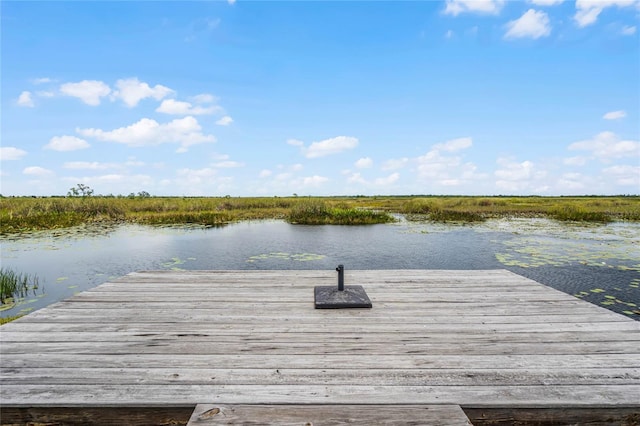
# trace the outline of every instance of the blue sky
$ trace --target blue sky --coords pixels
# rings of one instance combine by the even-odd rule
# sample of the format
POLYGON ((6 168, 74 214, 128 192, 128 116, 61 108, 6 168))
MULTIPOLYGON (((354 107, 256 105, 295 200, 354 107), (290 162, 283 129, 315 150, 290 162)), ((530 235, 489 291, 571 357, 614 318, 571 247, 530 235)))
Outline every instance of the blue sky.
POLYGON ((79 182, 92 187, 96 194, 126 194, 146 191, 154 195, 254 196, 415 194, 522 195, 640 194, 640 0, 565 1, 454 0, 417 2, 280 2, 239 0, 181 2, 1 1, 1 195, 63 195, 79 182))

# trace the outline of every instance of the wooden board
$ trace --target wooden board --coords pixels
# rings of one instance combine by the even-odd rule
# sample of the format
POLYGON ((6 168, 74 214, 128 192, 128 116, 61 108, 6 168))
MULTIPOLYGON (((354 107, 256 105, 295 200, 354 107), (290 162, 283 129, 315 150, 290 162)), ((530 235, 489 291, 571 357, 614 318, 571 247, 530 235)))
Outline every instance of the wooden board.
POLYGON ((288 425, 322 425, 326 426, 345 425, 358 425, 369 426, 378 424, 403 426, 415 424, 449 426, 471 426, 470 422, 460 407, 453 405, 399 405, 395 406, 373 405, 226 405, 199 404, 194 411, 187 426, 240 425, 254 424, 283 426, 288 425))
POLYGON ((517 412, 573 413, 571 419, 597 411, 618 419, 633 417, 640 407, 640 323, 504 270, 476 271, 383 270, 345 272, 345 283, 362 285, 373 302, 373 309, 314 310, 313 305, 314 286, 338 284, 335 271, 154 271, 129 274, 0 327, 0 402, 4 413, 25 413, 26 407, 193 407, 200 403, 234 408, 270 405, 337 407, 378 404, 393 412, 399 406, 453 405, 474 413, 473 423, 487 421, 486 412, 518 418, 517 412))

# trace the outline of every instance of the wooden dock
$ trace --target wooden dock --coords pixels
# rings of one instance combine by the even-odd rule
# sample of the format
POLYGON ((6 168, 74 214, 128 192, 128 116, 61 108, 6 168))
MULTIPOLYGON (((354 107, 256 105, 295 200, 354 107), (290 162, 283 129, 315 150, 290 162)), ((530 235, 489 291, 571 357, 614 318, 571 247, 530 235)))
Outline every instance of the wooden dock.
POLYGON ((346 419, 363 424, 453 424, 469 424, 455 412, 461 407, 472 424, 570 424, 613 420, 614 424, 640 424, 640 323, 504 270, 468 271, 404 270, 345 271, 345 283, 363 285, 373 304, 373 309, 314 310, 314 286, 336 284, 336 271, 300 271, 160 271, 132 273, 0 327, 0 417, 2 425, 63 420, 72 424, 166 424, 170 423, 211 424, 247 423, 261 418, 260 424, 339 424, 346 419), (442 420, 428 421, 428 414, 442 420))

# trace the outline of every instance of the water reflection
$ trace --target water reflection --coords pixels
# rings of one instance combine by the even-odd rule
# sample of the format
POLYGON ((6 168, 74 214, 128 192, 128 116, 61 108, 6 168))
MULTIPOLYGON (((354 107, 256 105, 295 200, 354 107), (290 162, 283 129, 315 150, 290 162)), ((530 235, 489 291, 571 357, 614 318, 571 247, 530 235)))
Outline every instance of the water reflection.
POLYGON ((19 306, 0 312, 2 316, 14 315, 36 309, 130 272, 140 270, 253 269, 333 269, 340 263, 351 269, 486 269, 505 268, 617 312, 640 320, 640 255, 637 249, 640 244, 640 224, 618 223, 597 226, 567 225, 543 219, 511 219, 464 226, 400 221, 394 224, 347 227, 291 225, 281 221, 244 222, 219 228, 190 227, 149 227, 132 225, 79 227, 68 230, 35 233, 19 238, 2 238, 2 264, 17 271, 37 275, 46 293, 23 300, 19 306))

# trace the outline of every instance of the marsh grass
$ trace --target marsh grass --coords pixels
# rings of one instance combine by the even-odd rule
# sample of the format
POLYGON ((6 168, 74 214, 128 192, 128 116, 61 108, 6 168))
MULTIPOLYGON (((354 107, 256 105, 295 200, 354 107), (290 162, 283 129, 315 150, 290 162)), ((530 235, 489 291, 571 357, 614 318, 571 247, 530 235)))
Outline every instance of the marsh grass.
POLYGON ((387 213, 372 210, 349 207, 342 202, 337 206, 332 206, 327 202, 320 200, 311 200, 296 204, 291 210, 286 220, 291 223, 298 224, 316 225, 321 224, 346 225, 357 225, 386 223, 394 221, 393 217, 387 213))
POLYGON ((5 317, 0 317, 0 325, 2 325, 10 322, 22 317, 23 315, 22 314, 18 315, 5 317))
POLYGON ((289 197, 111 197, 92 196, 88 197, 55 197, 43 198, 21 197, 0 198, 0 234, 15 234, 38 230, 62 228, 99 222, 108 223, 130 223, 168 225, 185 223, 212 226, 243 220, 266 219, 284 219, 294 223, 321 224, 358 224, 385 223, 393 220, 389 213, 405 214, 408 219, 431 220, 441 222, 474 222, 492 218, 515 217, 540 217, 566 221, 586 221, 600 223, 619 220, 640 221, 640 196, 595 197, 475 197, 455 196, 289 197))
POLYGON ((557 220, 564 221, 593 222, 607 223, 612 221, 611 217, 606 213, 598 211, 591 211, 575 206, 567 206, 559 207, 551 209, 549 213, 551 217, 557 220))
POLYGON ((27 296, 31 291, 35 295, 39 287, 38 277, 16 272, 11 269, 3 268, 0 267, 0 303, 3 305, 13 303, 13 300, 27 296))
POLYGON ((205 211, 193 211, 191 212, 148 212, 145 214, 133 214, 129 216, 129 221, 142 224, 153 225, 196 224, 206 226, 215 226, 225 224, 230 222, 232 218, 229 214, 221 212, 205 211))

